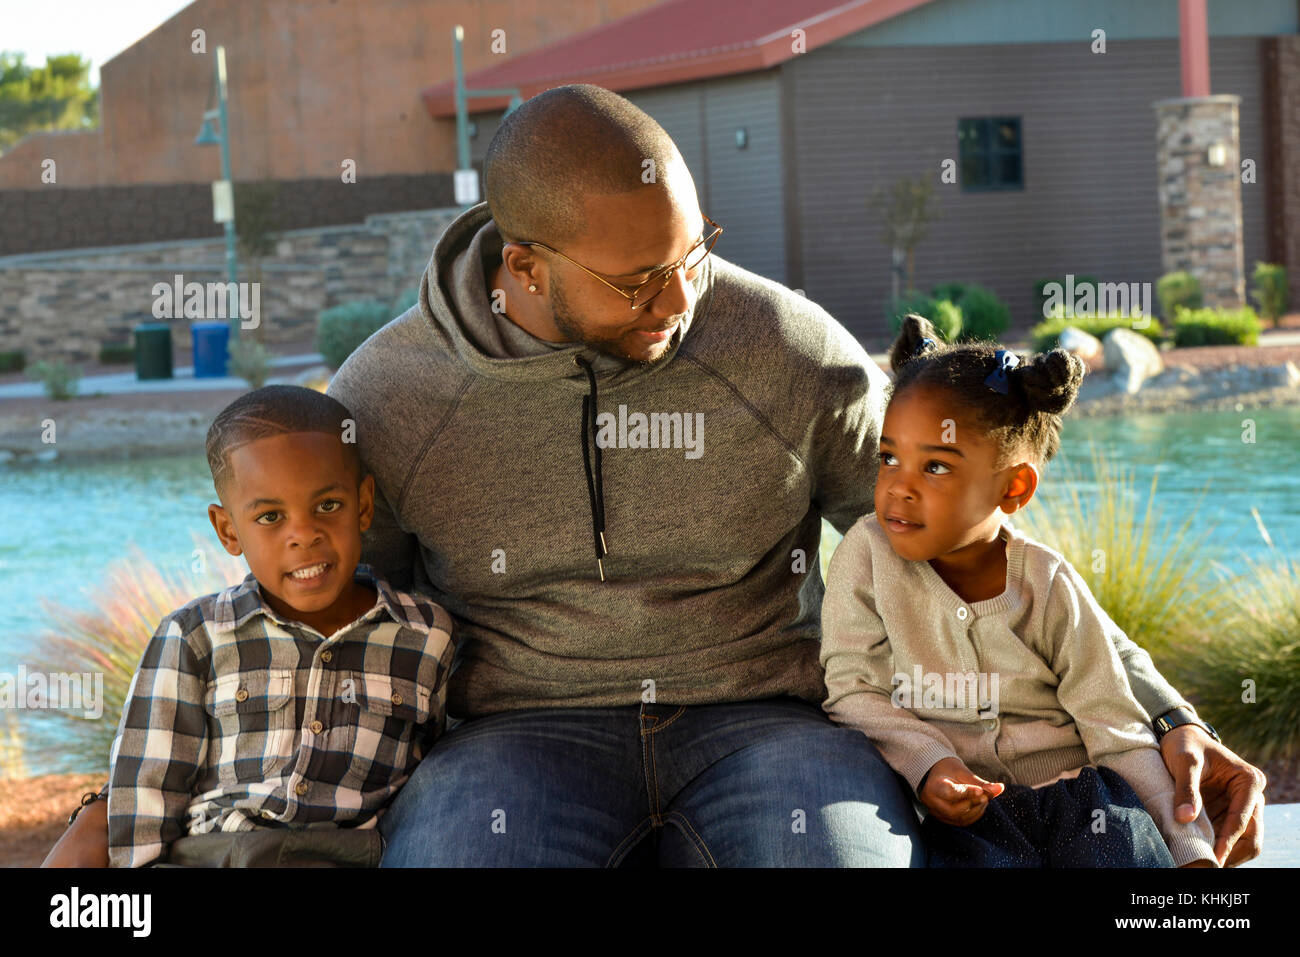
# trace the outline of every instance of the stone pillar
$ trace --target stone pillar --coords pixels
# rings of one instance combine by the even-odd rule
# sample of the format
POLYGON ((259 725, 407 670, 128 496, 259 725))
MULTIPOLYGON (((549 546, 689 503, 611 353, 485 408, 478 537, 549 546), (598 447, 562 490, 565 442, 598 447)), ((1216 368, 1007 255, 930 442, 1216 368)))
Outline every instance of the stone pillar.
POLYGON ((1240 97, 1233 95, 1207 96, 1156 101, 1158 190, 1161 210, 1162 263, 1165 272, 1184 270, 1200 279, 1206 307, 1238 308, 1245 304, 1238 109, 1240 97))

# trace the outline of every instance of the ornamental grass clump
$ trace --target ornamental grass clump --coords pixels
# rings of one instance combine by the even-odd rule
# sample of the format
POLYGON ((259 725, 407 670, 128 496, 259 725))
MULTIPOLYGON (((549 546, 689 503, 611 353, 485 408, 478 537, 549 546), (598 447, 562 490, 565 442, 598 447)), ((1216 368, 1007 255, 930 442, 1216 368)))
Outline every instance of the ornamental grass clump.
POLYGON ((139 550, 109 566, 101 583, 87 592, 88 607, 43 600, 45 614, 54 626, 34 644, 27 671, 103 674, 102 715, 97 719, 87 718, 82 710, 54 709, 29 712, 33 720, 55 720, 64 724, 57 751, 27 752, 27 760, 47 773, 58 771, 107 772, 112 745, 129 685, 146 645, 162 619, 194 598, 242 581, 248 573, 242 560, 201 542, 196 535, 196 550, 203 558, 179 570, 163 570, 139 550))
POLYGON ((1300 562, 1281 560, 1274 562, 1251 562, 1248 573, 1222 583, 1231 610, 1223 628, 1186 643, 1169 676, 1234 750, 1253 762, 1275 759, 1300 760, 1300 562))
POLYGON ((1120 469, 1094 448, 1092 452, 1092 475, 1086 482, 1062 460, 1063 472, 1044 482, 1034 500, 1011 518, 1027 535, 1062 553, 1088 585, 1100 606, 1129 638, 1148 651, 1161 671, 1174 662, 1186 637, 1215 632, 1229 613, 1227 601, 1216 585, 1213 525, 1191 531, 1198 510, 1189 508, 1181 524, 1166 522, 1157 495, 1158 476, 1153 476, 1144 507, 1139 511, 1133 471, 1120 469))

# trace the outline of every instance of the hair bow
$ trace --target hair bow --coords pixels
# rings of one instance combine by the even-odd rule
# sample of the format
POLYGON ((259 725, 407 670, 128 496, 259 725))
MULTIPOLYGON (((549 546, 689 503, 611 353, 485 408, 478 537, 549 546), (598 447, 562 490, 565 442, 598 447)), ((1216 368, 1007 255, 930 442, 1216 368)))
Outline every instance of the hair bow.
POLYGON ((1004 349, 997 349, 995 354, 996 368, 985 380, 985 384, 995 391, 1005 395, 1009 393, 1009 381, 1008 374, 1020 365, 1020 361, 1017 355, 1004 349))
POLYGON ((918 357, 925 353, 928 348, 935 346, 936 342, 931 338, 927 337, 923 337, 914 349, 913 357, 918 357))

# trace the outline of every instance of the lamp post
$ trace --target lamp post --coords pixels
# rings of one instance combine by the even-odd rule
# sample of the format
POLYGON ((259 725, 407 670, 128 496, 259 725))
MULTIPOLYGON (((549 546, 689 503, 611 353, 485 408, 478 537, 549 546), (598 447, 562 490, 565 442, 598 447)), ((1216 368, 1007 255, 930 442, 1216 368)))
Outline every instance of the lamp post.
MULTIPOLYGON (((214 208, 215 218, 223 223, 225 236, 227 277, 229 283, 227 300, 233 295, 237 281, 236 230, 230 154, 226 64, 224 46, 217 46, 215 53, 215 71, 214 84, 217 91, 218 108, 205 111, 201 129, 194 143, 199 146, 220 145, 222 180, 213 184, 214 208), (212 123, 214 119, 219 122, 220 132, 215 132, 212 123)), ((232 344, 239 336, 239 317, 236 309, 230 317, 230 336, 232 344)), ((227 313, 233 312, 228 306, 227 313)))
POLYGON ((470 89, 466 87, 462 62, 463 27, 458 24, 453 29, 455 92, 457 115, 458 169, 456 173, 456 202, 465 209, 481 200, 477 177, 471 166, 468 129, 467 102, 470 97, 510 96, 505 116, 523 103, 518 88, 490 88, 470 89))

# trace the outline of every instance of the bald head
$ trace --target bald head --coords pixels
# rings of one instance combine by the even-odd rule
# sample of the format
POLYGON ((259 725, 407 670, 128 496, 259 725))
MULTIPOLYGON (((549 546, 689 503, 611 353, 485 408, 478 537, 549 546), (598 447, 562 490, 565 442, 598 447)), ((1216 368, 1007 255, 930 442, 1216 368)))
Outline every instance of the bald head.
POLYGON ((642 178, 645 159, 653 160, 657 184, 667 186, 670 167, 683 162, 669 135, 652 117, 619 95, 596 85, 580 84, 554 88, 529 99, 502 121, 486 152, 484 163, 487 203, 499 231, 507 241, 535 241, 558 247, 572 242, 587 231, 584 197, 593 194, 620 194, 651 188, 642 178))

